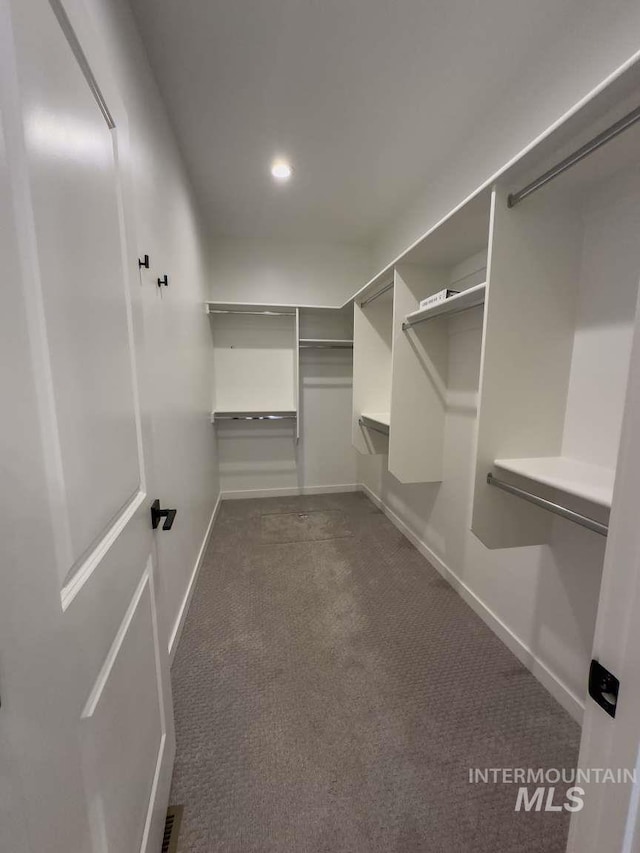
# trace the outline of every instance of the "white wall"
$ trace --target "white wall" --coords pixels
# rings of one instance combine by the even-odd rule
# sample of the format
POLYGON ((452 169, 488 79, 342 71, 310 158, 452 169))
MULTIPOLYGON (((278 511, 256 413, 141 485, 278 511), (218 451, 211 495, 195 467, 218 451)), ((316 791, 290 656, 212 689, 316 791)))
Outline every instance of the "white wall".
POLYGON ((249 239, 226 239, 213 242, 210 247, 211 299, 233 301, 309 304, 332 307, 341 304, 355 292, 367 279, 371 270, 369 250, 359 246, 293 241, 289 242, 249 239))
MULTIPOLYGON (((350 437, 352 374, 352 352, 348 350, 307 350, 302 351, 300 362, 300 442, 295 444, 295 426, 282 424, 233 422, 216 426, 222 492, 226 495, 271 494, 312 490, 319 488, 353 486, 356 482, 356 455, 350 437)), ((291 243, 234 239, 214 242, 210 247, 211 267, 210 299, 243 302, 265 302, 335 306, 345 301, 367 278, 370 272, 369 255, 363 248, 346 245, 291 243)), ((329 336, 309 331, 309 336, 329 336)))
POLYGON ((151 356, 150 379, 152 386, 154 455, 157 493, 163 506, 177 507, 178 513, 172 532, 157 535, 159 574, 166 610, 166 628, 172 641, 196 562, 218 494, 218 485, 214 434, 210 423, 211 347, 209 327, 203 304, 207 297, 206 260, 200 215, 177 146, 128 5, 122 0, 85 0, 94 18, 97 32, 113 68, 128 115, 135 166, 133 180, 136 203, 135 216, 139 255, 150 254, 151 271, 143 271, 142 285, 155 293, 146 316, 145 333, 151 356), (170 285, 161 295, 154 281, 166 272, 170 285))

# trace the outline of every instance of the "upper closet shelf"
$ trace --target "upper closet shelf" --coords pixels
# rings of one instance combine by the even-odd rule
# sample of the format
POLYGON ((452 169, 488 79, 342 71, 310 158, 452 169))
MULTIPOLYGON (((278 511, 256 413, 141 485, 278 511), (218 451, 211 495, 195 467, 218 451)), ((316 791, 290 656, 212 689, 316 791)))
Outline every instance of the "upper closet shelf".
POLYGON ((347 339, 332 339, 310 338, 300 338, 299 344, 300 348, 314 348, 319 349, 328 348, 353 348, 353 340, 347 339))
POLYGON ((613 469, 597 466, 567 457, 550 457, 509 459, 496 459, 494 463, 496 467, 538 482, 544 485, 556 488, 563 492, 589 501, 595 504, 609 508, 611 505, 615 473, 613 469))
POLYGON ((299 305, 287 303, 254 303, 211 301, 206 301, 205 305, 207 313, 233 313, 289 315, 295 315, 296 309, 311 310, 334 310, 340 306, 299 305))
POLYGON ((481 283, 447 299, 442 302, 408 314, 402 325, 404 331, 419 323, 438 317, 455 314, 483 304, 485 300, 486 283, 481 283))
POLYGON ((206 305, 207 314, 236 314, 259 315, 284 316, 290 316, 295 317, 296 312, 294 307, 282 305, 253 305, 238 303, 222 303, 208 302, 204 304, 206 305))

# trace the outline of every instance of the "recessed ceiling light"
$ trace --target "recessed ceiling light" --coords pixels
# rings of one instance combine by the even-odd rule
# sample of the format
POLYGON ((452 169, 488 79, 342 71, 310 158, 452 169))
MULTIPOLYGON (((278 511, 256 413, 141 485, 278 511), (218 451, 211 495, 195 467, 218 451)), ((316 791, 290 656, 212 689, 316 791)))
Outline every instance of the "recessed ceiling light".
POLYGON ((288 161, 281 159, 276 159, 271 166, 271 173, 274 179, 280 182, 285 182, 289 180, 292 174, 292 168, 288 161))

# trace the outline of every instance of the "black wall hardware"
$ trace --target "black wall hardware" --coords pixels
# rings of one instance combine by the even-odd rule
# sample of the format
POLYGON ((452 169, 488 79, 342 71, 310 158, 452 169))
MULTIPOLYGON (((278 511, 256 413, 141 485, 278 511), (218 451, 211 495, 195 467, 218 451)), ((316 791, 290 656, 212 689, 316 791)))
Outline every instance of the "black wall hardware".
POLYGON ((168 286, 168 277, 166 273, 162 278, 157 278, 158 287, 160 287, 164 285, 165 287, 168 286))
POLYGON ((589 676, 589 694, 594 701, 608 713, 611 717, 615 717, 619 687, 619 680, 596 660, 591 661, 589 676))
POLYGON ((149 269, 150 267, 149 255, 145 254, 142 259, 138 259, 139 268, 144 268, 149 269))
POLYGON ((157 529, 162 518, 164 517, 165 519, 162 529, 167 530, 171 529, 176 516, 177 510, 175 509, 161 509, 159 499, 156 499, 151 506, 151 516, 153 529, 157 529))

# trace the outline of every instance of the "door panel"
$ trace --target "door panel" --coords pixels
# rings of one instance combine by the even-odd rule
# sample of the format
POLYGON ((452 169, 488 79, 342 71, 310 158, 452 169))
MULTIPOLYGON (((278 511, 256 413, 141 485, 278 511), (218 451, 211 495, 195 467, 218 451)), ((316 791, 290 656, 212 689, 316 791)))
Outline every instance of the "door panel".
POLYGON ((40 331, 48 351, 41 381, 51 383, 52 406, 47 413, 45 426, 58 440, 59 473, 64 500, 61 510, 67 522, 69 539, 64 564, 58 567, 62 580, 68 577, 84 553, 103 535, 115 515, 132 499, 141 484, 130 350, 115 151, 118 130, 110 128, 50 7, 42 4, 50 23, 39 31, 38 46, 25 45, 29 63, 21 77, 25 144, 41 284, 43 321, 40 331))
POLYGON ((0 224, 0 246, 8 291, 0 325, 0 375, 5 411, 0 449, 2 474, 0 595, 0 794, 8 785, 15 798, 0 838, 27 837, 30 850, 56 853, 127 853, 159 849, 175 748, 167 658, 167 637, 159 634, 154 535, 149 512, 153 479, 152 450, 143 374, 142 303, 132 245, 130 186, 124 169, 129 157, 125 114, 95 42, 79 47, 75 32, 92 32, 82 3, 69 0, 72 20, 57 0, 0 0, 0 120, 6 147, 0 150, 0 224), (98 88, 107 110, 94 97, 98 88))
POLYGON ((108 851, 123 853, 140 849, 157 766, 162 757, 164 742, 163 708, 160 675, 156 667, 155 616, 150 584, 150 572, 147 568, 140 583, 92 690, 82 715, 82 752, 88 790, 90 794, 92 831, 96 850, 104 842, 108 851), (136 756, 135 766, 131 761, 132 754, 136 756))

